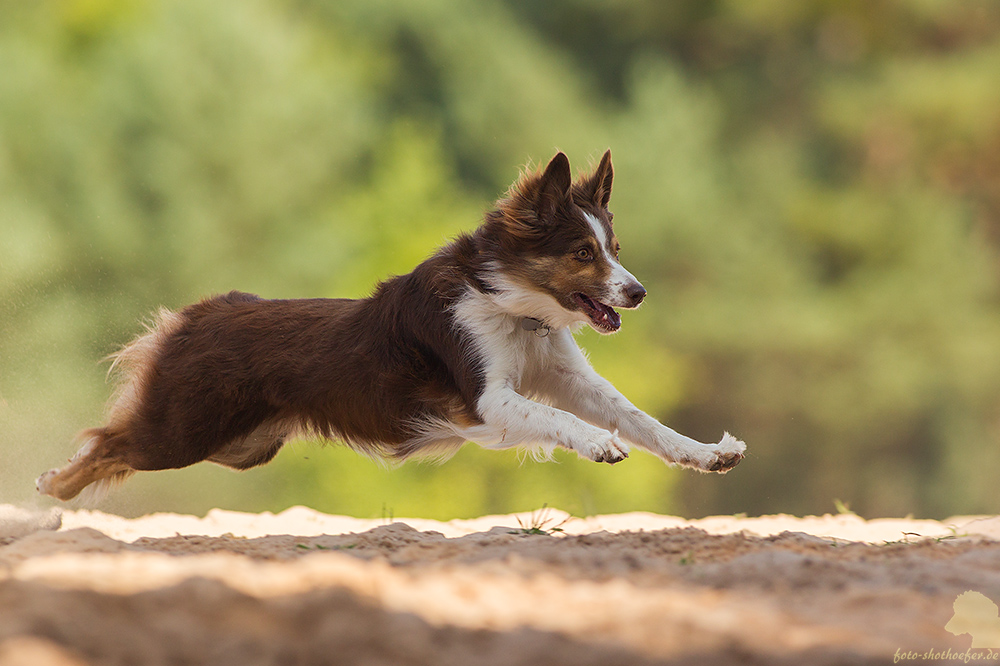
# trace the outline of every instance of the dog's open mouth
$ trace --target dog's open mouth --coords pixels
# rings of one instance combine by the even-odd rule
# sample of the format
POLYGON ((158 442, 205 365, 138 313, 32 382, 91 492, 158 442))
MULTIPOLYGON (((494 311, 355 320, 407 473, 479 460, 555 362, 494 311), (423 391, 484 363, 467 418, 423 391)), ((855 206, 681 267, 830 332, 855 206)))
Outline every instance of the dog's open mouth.
POLYGON ((576 292, 572 296, 574 300, 578 303, 596 328, 609 332, 617 331, 621 325, 621 315, 609 306, 595 300, 580 292, 576 292))

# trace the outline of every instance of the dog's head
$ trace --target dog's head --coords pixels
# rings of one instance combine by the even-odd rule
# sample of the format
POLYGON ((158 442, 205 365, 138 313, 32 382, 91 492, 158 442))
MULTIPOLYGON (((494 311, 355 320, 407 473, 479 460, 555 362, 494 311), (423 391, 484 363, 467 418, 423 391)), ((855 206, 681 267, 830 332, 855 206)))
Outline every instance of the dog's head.
POLYGON ((613 216, 608 209, 613 177, 611 154, 607 151, 594 171, 573 181, 568 158, 560 151, 542 172, 523 176, 511 189, 487 221, 496 248, 489 281, 508 303, 508 310, 525 317, 533 317, 555 326, 572 326, 586 323, 603 334, 616 332, 621 327, 621 318, 615 308, 636 308, 642 301, 647 291, 619 262, 620 247, 612 225, 613 216))

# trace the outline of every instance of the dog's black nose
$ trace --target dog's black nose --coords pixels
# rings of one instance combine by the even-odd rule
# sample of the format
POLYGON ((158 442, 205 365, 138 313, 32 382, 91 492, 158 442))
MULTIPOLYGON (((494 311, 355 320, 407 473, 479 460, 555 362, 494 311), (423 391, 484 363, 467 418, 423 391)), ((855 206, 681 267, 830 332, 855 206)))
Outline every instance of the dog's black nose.
POLYGON ((636 282, 626 288, 626 297, 631 301, 632 307, 638 306, 643 300, 647 293, 644 287, 640 284, 636 282))

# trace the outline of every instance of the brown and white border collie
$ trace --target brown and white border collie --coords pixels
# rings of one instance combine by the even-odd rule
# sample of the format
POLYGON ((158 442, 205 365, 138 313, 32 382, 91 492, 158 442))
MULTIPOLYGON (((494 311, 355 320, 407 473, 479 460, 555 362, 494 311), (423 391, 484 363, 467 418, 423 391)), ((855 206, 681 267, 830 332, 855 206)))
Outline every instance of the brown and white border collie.
POLYGON ((523 174, 475 232, 462 235, 408 273, 382 282, 368 299, 267 300, 240 292, 213 297, 177 312, 163 310, 148 331, 115 355, 112 370, 122 370, 123 380, 110 406, 106 426, 81 432, 81 448, 65 467, 46 472, 36 481, 39 492, 67 501, 85 490, 100 491, 136 471, 180 468, 205 460, 242 470, 271 461, 289 436, 308 434, 339 440, 362 452, 398 459, 417 454, 448 454, 470 440, 490 449, 530 445, 547 452, 560 445, 596 462, 617 463, 628 456, 629 444, 651 451, 667 462, 706 471, 726 472, 742 460, 745 444, 726 433, 718 444, 704 444, 677 433, 643 412, 594 371, 571 335, 585 323, 603 334, 616 332, 622 323, 616 308, 636 308, 647 291, 618 261, 619 247, 608 208, 613 176, 610 150, 593 173, 573 181, 567 156, 558 152, 542 172, 523 174))

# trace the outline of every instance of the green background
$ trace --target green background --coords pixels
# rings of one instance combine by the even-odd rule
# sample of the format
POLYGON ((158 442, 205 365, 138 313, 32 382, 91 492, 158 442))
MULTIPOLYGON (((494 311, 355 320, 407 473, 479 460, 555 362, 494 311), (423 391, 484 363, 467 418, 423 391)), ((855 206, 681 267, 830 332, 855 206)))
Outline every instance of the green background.
POLYGON ((578 514, 642 509, 693 516, 717 513, 826 513, 837 500, 866 516, 996 512, 1000 445, 1000 3, 981 1, 509 0, 505 2, 338 0, 0 0, 0 502, 34 502, 33 479, 74 452, 73 433, 99 423, 109 391, 100 359, 128 341, 159 306, 177 308, 206 295, 240 288, 269 297, 362 296, 387 275, 403 273, 459 231, 471 229, 527 162, 538 166, 561 148, 580 172, 611 147, 615 166, 613 209, 624 262, 651 294, 615 337, 579 336, 595 366, 640 406, 691 437, 714 441, 727 429, 748 442, 748 459, 726 477, 675 470, 644 454, 610 468, 560 454, 555 465, 467 446, 448 464, 385 467, 338 447, 295 442, 270 466, 240 474, 208 465, 135 477, 101 507, 130 515, 159 510, 203 512, 212 507, 277 511, 296 503, 359 516, 461 517, 553 505, 578 514))

